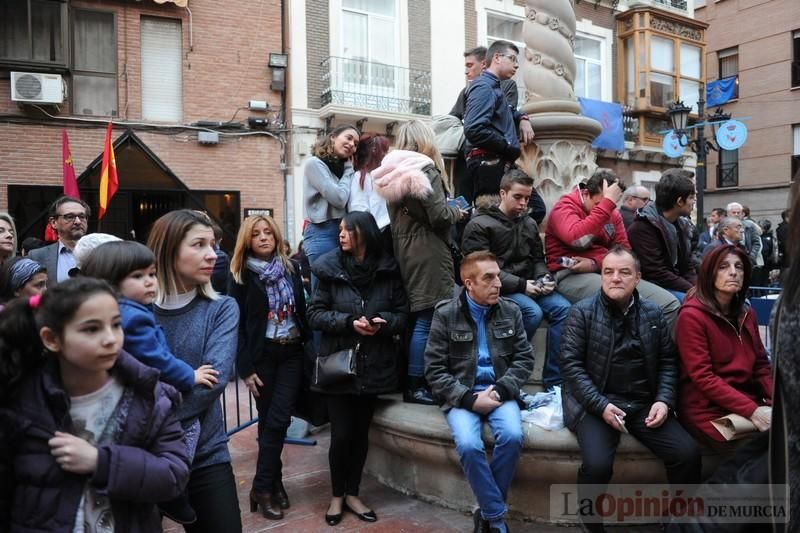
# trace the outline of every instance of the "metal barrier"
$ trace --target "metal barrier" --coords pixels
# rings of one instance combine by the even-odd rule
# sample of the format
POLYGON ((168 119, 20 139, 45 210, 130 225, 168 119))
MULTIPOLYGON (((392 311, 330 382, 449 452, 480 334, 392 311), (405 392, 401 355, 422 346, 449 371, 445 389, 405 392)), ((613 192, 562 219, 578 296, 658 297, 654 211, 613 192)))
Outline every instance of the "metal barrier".
POLYGON ((771 345, 769 322, 771 317, 773 308, 782 290, 780 287, 756 287, 750 287, 749 292, 749 301, 753 310, 756 314, 759 329, 763 332, 762 339, 764 345, 769 353, 771 345))
POLYGON ((221 396, 223 415, 223 422, 227 435, 231 436, 257 422, 258 420, 253 403, 253 397, 240 378, 233 381, 229 382, 221 396), (229 428, 229 419, 236 424, 229 428), (233 399, 229 401, 229 394, 233 399), (244 389, 240 392, 240 387, 244 389), (243 399, 246 403, 243 405, 243 399))
MULTIPOLYGON (((254 403, 253 396, 241 380, 237 378, 227 385, 221 396, 223 416, 223 422, 226 433, 229 437, 259 422, 254 403)), ((312 439, 286 437, 284 442, 288 444, 307 445, 315 445, 316 441, 312 439)), ((234 375, 238 377, 238 370, 234 375)))

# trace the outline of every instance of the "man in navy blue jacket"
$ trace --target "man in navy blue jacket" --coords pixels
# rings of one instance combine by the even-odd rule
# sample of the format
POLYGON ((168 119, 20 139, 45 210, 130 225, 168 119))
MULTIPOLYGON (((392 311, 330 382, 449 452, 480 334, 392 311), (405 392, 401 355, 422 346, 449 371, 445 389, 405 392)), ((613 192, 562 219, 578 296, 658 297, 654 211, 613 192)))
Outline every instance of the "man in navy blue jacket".
POLYGON ((501 81, 512 78, 519 67, 519 50, 516 45, 507 41, 496 41, 489 48, 486 55, 486 70, 472 82, 467 91, 464 118, 464 127, 466 140, 465 147, 467 163, 467 172, 472 176, 474 197, 486 194, 498 195, 500 179, 521 154, 520 143, 526 144, 533 139, 534 133, 527 116, 520 113, 509 103, 500 86, 501 81))

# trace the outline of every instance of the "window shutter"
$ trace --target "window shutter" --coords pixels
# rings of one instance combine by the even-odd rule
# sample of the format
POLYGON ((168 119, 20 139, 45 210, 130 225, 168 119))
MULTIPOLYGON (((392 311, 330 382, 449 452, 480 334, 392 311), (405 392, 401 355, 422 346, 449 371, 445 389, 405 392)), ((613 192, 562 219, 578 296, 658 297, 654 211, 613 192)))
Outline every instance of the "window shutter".
POLYGON ((149 17, 141 17, 142 88, 142 115, 145 120, 176 122, 182 122, 182 42, 181 23, 177 20, 149 17))

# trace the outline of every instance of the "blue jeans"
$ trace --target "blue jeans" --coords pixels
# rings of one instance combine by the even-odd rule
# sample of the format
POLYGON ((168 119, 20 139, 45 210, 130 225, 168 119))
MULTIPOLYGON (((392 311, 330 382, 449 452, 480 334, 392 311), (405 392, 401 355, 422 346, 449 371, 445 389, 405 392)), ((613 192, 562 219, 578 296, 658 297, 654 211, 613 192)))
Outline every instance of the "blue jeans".
POLYGON ((483 518, 488 521, 501 519, 508 510, 505 503, 524 441, 519 407, 514 399, 503 403, 488 415, 483 416, 471 411, 459 408, 452 408, 446 415, 466 478, 478 502, 483 518), (489 423, 495 442, 490 466, 488 462, 483 441, 481 437, 481 426, 484 421, 489 423))
POLYGON ((408 376, 413 377, 420 377, 424 376, 424 356, 429 335, 431 328, 434 309, 430 308, 412 314, 414 324, 410 340, 409 349, 408 376))
POLYGON ((309 223, 304 231, 303 249, 309 261, 309 264, 312 268, 311 280, 312 290, 312 295, 316 288, 317 279, 313 272, 313 267, 317 259, 326 253, 338 247, 338 240, 340 219, 332 219, 321 223, 309 223))
POLYGON ((562 327, 571 306, 570 302, 560 294, 555 291, 547 295, 534 299, 522 293, 515 293, 506 296, 517 304, 522 312, 523 322, 528 338, 531 343, 535 332, 541 322, 543 315, 547 317, 549 323, 546 355, 543 367, 543 383, 547 388, 561 384, 560 365, 560 348, 562 327))
POLYGON ((677 291, 668 289, 668 293, 669 292, 674 296, 675 296, 680 303, 683 304, 686 294, 685 292, 677 291))

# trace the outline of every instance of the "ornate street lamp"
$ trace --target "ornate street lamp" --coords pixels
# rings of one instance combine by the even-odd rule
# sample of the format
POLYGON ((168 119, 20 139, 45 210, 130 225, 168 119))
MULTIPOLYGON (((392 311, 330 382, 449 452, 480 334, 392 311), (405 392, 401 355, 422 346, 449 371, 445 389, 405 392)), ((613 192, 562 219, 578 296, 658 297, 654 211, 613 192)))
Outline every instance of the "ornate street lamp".
POLYGON ((717 108, 716 112, 710 116, 705 116, 705 88, 702 84, 699 89, 698 108, 698 116, 699 126, 695 128, 697 133, 696 138, 691 139, 688 123, 691 107, 687 106, 681 101, 677 101, 669 105, 667 112, 674 132, 678 137, 681 146, 687 146, 697 154, 697 166, 695 175, 696 181, 696 195, 697 227, 701 232, 704 214, 704 194, 706 179, 706 168, 707 156, 710 151, 719 151, 720 149, 712 140, 705 137, 705 119, 711 122, 715 138, 717 129, 722 122, 730 119, 730 115, 723 112, 721 108, 717 108))

